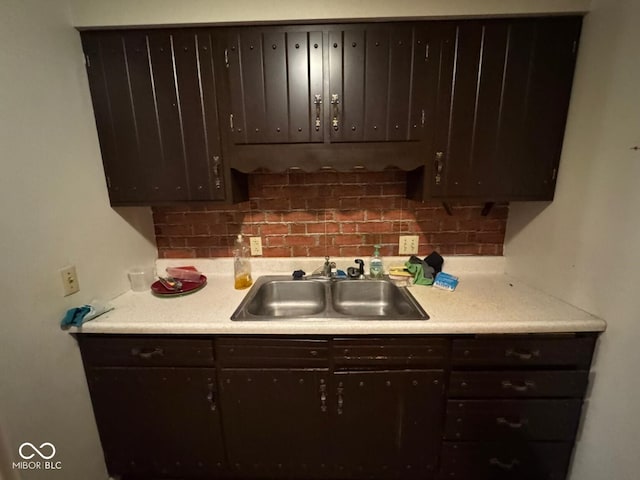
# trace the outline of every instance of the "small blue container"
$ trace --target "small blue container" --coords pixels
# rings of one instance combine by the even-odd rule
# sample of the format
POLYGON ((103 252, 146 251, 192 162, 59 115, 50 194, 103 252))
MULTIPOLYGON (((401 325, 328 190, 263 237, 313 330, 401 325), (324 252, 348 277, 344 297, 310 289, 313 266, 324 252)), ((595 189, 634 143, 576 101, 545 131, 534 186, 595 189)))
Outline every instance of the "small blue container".
POLYGON ((458 277, 449 274, 444 272, 441 272, 436 275, 435 280, 433 285, 434 287, 450 291, 454 291, 459 282, 458 277))

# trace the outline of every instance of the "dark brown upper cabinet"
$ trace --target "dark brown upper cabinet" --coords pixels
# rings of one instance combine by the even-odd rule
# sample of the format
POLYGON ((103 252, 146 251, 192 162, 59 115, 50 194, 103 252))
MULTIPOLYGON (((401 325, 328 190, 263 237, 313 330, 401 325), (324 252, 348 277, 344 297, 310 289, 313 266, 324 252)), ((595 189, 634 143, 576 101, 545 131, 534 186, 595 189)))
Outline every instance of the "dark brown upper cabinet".
POLYGON ((477 200, 482 201, 549 200, 553 198, 567 115, 582 17, 559 17, 320 25, 254 26, 82 32, 82 40, 111 205, 148 205, 189 201, 242 201, 248 198, 246 174, 257 170, 284 171, 290 168, 315 171, 326 168, 344 171, 355 169, 380 170, 393 165, 407 171, 407 197, 417 200, 477 200))
POLYGON ((172 30, 82 32, 82 38, 94 110, 111 205, 155 204, 199 200, 204 201, 227 200, 244 195, 242 179, 230 172, 223 157, 219 132, 211 30, 180 29, 172 30))
POLYGON ((376 170, 391 165, 407 169, 423 165, 425 145, 432 136, 428 124, 432 120, 440 57, 440 25, 436 23, 367 24, 272 27, 246 27, 223 30, 217 58, 225 58, 219 69, 226 70, 222 92, 230 94, 219 96, 223 118, 228 120, 224 133, 231 165, 246 173, 262 167, 278 171, 293 167, 311 170, 327 167, 343 170, 360 167, 376 170))
POLYGON ((323 142, 324 136, 322 113, 323 83, 323 54, 324 44, 322 31, 289 31, 277 28, 240 28, 225 32, 223 41, 225 45, 224 58, 228 76, 231 111, 228 116, 230 142, 234 145, 323 142))
POLYGON ((456 22, 451 32, 451 48, 445 52, 437 105, 435 135, 424 169, 419 169, 410 178, 408 186, 409 197, 417 199, 439 198, 443 199, 470 198, 486 200, 551 200, 553 196, 571 90, 578 41, 581 27, 581 17, 557 17, 551 18, 484 20, 456 22))

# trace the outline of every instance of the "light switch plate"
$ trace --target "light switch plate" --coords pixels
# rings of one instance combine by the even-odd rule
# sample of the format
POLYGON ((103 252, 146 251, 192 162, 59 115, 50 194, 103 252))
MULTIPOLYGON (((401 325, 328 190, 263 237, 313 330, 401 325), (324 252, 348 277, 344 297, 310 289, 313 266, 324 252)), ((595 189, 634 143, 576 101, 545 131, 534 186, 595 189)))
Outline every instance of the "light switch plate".
POLYGON ((250 237, 250 251, 252 256, 262 256, 263 252, 262 251, 262 242, 261 237, 250 237))
POLYGON ((64 296, 68 296, 73 294, 79 291, 79 284, 77 276, 76 269, 74 265, 70 265, 60 270, 61 277, 63 286, 64 296))
POLYGON ((399 236, 399 254, 402 255, 418 254, 419 236, 399 236))

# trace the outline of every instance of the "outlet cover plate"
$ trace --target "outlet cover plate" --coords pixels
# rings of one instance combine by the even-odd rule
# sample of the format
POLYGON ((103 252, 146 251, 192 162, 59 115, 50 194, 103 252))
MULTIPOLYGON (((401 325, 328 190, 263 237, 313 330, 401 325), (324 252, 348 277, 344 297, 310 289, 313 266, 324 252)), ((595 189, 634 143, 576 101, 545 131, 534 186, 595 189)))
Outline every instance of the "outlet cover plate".
POLYGON ((416 236, 399 236, 399 255, 410 255, 418 253, 419 240, 419 236, 415 235, 416 236))
POLYGON ((262 242, 261 237, 250 237, 250 251, 252 256, 261 256, 263 255, 262 248, 262 242))

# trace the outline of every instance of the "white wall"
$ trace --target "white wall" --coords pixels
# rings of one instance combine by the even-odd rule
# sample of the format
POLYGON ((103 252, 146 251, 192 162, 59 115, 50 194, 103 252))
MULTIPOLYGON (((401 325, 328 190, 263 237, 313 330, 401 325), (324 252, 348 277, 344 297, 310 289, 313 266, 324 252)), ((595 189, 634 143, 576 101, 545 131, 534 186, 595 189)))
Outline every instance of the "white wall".
POLYGON ((600 480, 606 478, 636 480, 640 469, 640 422, 637 409, 640 385, 636 369, 640 363, 640 297, 637 278, 640 267, 640 153, 629 148, 640 143, 640 28, 640 2, 629 0, 595 0, 584 25, 563 154, 561 161, 555 201, 550 204, 511 204, 505 248, 509 272, 529 280, 532 284, 605 319, 608 323, 608 330, 601 339, 595 363, 595 378, 587 409, 586 422, 576 451, 572 478, 576 480, 600 480))
POLYGON ((134 2, 127 0, 72 0, 75 26, 107 26, 234 22, 336 19, 431 17, 470 15, 505 15, 588 11, 591 0, 322 0, 313 2, 301 0, 279 0, 268 2, 261 0, 153 0, 138 0, 134 2))
POLYGON ((106 473, 79 354, 74 339, 59 328, 59 321, 67 309, 90 301, 95 297, 111 298, 127 289, 126 268, 141 262, 151 263, 156 255, 150 211, 146 208, 114 210, 109 206, 79 37, 71 25, 68 0, 1 0, 0 7, 0 248, 3 257, 0 272, 0 401, 0 477, 12 470, 9 462, 18 461, 18 445, 27 441, 37 444, 50 441, 58 448, 55 460, 63 462, 63 471, 22 472, 22 479, 106 479, 106 473), (76 264, 81 292, 63 299, 59 269, 67 264, 76 264))

